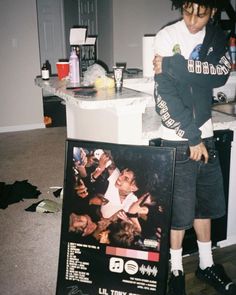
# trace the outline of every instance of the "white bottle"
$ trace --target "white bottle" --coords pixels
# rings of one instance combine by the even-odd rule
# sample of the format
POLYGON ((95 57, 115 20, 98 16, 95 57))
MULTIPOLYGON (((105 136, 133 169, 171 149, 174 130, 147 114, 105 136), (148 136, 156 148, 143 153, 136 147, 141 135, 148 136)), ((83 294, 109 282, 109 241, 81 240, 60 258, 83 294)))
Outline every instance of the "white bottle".
POLYGON ((70 82, 72 83, 76 83, 76 84, 80 83, 80 73, 79 60, 75 50, 72 50, 69 61, 70 73, 69 72, 70 82))
POLYGON ((42 80, 49 80, 49 70, 46 63, 44 63, 42 67, 41 72, 42 80))

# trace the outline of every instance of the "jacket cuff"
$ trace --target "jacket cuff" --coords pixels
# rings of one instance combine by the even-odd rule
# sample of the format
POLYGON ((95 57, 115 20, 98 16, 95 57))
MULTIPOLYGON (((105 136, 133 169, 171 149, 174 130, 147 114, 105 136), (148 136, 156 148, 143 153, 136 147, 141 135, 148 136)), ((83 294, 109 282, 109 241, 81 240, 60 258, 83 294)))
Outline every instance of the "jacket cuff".
POLYGON ((197 137, 193 137, 195 138, 188 139, 189 143, 189 146, 195 146, 201 143, 202 142, 201 138, 197 137))

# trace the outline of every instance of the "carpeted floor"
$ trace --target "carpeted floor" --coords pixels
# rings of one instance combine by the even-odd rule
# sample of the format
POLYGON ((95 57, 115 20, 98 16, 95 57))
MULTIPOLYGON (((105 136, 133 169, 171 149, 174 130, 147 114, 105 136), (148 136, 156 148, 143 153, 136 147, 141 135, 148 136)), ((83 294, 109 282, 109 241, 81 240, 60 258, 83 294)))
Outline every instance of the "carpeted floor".
MULTIPOLYGON (((64 171, 65 149, 66 131, 66 127, 56 127, 30 131, 7 133, 0 134, 0 181, 9 184, 27 179, 29 183, 36 186, 42 192, 37 199, 26 199, 21 202, 10 205, 5 209, 0 209, 0 295, 54 295, 56 290, 57 274, 60 235, 61 213, 45 213, 27 212, 24 210, 32 204, 44 199, 49 199, 61 203, 61 199, 55 198, 53 193, 56 189, 51 187, 63 187, 64 171)), ((215 291, 205 286, 193 277, 198 258, 196 254, 192 256, 185 258, 184 263, 186 267, 186 281, 188 294, 197 295, 201 294, 216 295, 215 291)), ((224 264, 229 275, 235 280, 236 267, 235 262, 235 246, 227 248, 217 249, 216 254, 217 261, 224 264)))
POLYGON ((8 184, 27 179, 29 183, 35 185, 42 192, 37 199, 27 199, 19 203, 12 204, 5 209, 0 209, 0 295, 51 295, 55 294, 56 283, 60 233, 61 213, 46 213, 26 212, 25 209, 35 202, 45 199, 49 199, 61 203, 60 199, 55 198, 52 187, 63 186, 66 131, 65 127, 58 127, 30 131, 6 133, 0 134, 0 182, 4 182, 8 184))

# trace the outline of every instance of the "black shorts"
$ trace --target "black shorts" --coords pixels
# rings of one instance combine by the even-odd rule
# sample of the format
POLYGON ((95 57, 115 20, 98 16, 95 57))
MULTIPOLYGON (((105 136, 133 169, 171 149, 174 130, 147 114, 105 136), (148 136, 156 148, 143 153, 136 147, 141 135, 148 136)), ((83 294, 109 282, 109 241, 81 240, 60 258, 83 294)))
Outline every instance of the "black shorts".
POLYGON ((173 141, 161 140, 161 146, 166 147, 176 147, 176 160, 174 182, 171 228, 177 230, 188 229, 192 227, 194 219, 212 219, 222 217, 225 213, 225 200, 222 174, 220 166, 218 153, 215 147, 214 138, 208 138, 203 140, 209 154, 209 160, 207 164, 202 161, 194 161, 189 158, 189 146, 187 141, 173 141))

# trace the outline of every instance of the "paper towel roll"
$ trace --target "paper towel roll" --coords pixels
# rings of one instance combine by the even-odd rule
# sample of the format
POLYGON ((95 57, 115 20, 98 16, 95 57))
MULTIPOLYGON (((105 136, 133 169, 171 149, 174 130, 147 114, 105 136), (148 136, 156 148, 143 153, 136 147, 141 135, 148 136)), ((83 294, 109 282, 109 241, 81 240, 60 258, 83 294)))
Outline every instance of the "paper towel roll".
POLYGON ((152 61, 154 57, 154 40, 155 36, 153 35, 151 36, 144 36, 142 41, 143 48, 142 52, 143 70, 143 76, 146 77, 153 77, 154 75, 152 61))

